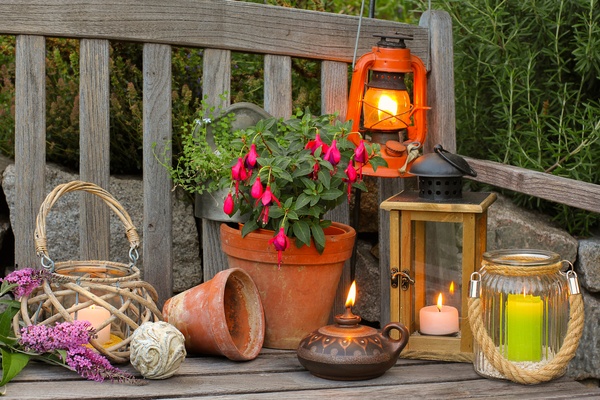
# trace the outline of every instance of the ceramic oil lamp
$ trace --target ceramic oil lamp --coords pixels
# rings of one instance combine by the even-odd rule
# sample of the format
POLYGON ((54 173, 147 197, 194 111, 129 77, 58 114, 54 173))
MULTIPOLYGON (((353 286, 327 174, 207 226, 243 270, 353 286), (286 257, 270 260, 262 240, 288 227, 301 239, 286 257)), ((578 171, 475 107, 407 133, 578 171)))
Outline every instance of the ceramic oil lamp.
POLYGON ((353 314, 351 309, 354 304, 356 295, 356 286, 354 281, 350 289, 346 303, 346 313, 335 316, 335 324, 322 327, 308 335, 300 342, 297 353, 300 363, 314 375, 322 378, 336 380, 362 380, 375 378, 382 375, 395 364, 400 353, 408 341, 409 333, 406 327, 398 323, 391 323, 386 325, 381 332, 375 329, 360 324, 361 317, 353 314), (401 334, 399 340, 390 337, 390 332, 395 329, 401 334))

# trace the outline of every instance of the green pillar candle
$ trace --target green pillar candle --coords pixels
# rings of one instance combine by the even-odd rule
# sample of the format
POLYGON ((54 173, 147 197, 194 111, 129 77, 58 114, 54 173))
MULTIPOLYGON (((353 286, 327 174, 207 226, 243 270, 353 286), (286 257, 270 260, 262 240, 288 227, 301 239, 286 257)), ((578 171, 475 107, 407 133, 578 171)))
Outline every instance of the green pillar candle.
POLYGON ((513 361, 526 361, 539 362, 542 357, 542 345, 543 303, 540 297, 536 296, 519 294, 508 294, 506 310, 506 338, 508 350, 508 360, 513 361))

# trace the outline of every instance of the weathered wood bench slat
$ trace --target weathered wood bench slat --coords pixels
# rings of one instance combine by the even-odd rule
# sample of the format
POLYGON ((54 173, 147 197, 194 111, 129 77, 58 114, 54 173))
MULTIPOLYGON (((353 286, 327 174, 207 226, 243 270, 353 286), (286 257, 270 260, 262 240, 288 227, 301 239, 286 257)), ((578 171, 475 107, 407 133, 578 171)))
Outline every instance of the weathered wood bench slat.
MULTIPOLYGON (((144 133, 143 150, 143 185, 144 201, 142 253, 145 279, 151 282, 166 282, 155 287, 160 299, 168 299, 172 294, 173 258, 172 208, 173 194, 170 189, 171 181, 166 169, 157 163, 154 154, 163 154, 165 148, 172 138, 172 111, 171 88, 172 77, 171 66, 171 46, 167 45, 146 43, 143 50, 143 72, 144 76, 143 99, 143 129, 144 133)), ((168 150, 165 154, 172 154, 168 150)))
POLYGON ((600 213, 600 185, 578 181, 538 171, 534 171, 526 169, 491 161, 474 159, 469 157, 464 157, 478 173, 477 177, 469 177, 469 179, 545 199, 551 201, 594 212, 600 213))
MULTIPOLYGON (((0 6, 0 18, 3 22, 2 33, 84 38, 91 38, 160 43, 187 46, 225 49, 239 51, 351 62, 354 51, 358 17, 233 1, 191 0, 174 0, 167 2, 160 0, 143 1, 126 0, 107 3, 101 0, 53 0, 49 2, 41 0, 4 0, 0 6)), ((388 21, 364 18, 362 24, 358 55, 370 51, 375 42, 372 34, 395 32, 401 25, 404 33, 413 34, 416 38, 407 45, 422 59, 427 59, 427 30, 421 27, 388 21)))
POLYGON ((133 398, 140 399, 218 397, 229 398, 324 398, 332 396, 343 398, 353 398, 399 396, 410 398, 479 398, 483 397, 506 398, 522 397, 531 398, 579 398, 600 396, 600 389, 586 387, 579 383, 564 379, 533 386, 520 385, 505 381, 485 379, 477 375, 470 364, 458 363, 428 362, 400 359, 396 365, 379 378, 365 381, 333 381, 314 377, 299 364, 293 351, 263 355, 250 362, 233 362, 223 358, 206 357, 186 359, 178 374, 166 380, 150 381, 144 386, 135 386, 90 382, 74 378, 74 374, 59 367, 49 367, 42 364, 33 365, 8 386, 7 398, 34 399, 101 399, 133 398))
POLYGON ((15 110, 15 154, 20 157, 15 157, 16 179, 16 193, 17 203, 15 219, 20 225, 12 227, 15 238, 15 262, 17 267, 29 267, 39 265, 34 250, 35 249, 33 233, 38 208, 46 196, 44 185, 45 180, 46 136, 46 108, 45 97, 46 89, 45 62, 45 38, 40 36, 24 35, 19 35, 16 39, 15 110))
MULTIPOLYGON (((82 180, 95 183, 101 187, 108 188, 110 173, 110 121, 109 98, 110 94, 109 73, 109 44, 108 40, 90 39, 81 39, 80 44, 79 104, 80 140, 80 176, 82 180)), ((109 251, 110 241, 109 220, 110 216, 109 209, 99 197, 85 193, 81 194, 80 234, 80 248, 82 260, 102 260, 107 259, 109 251)), ((54 254, 55 260, 60 258, 61 254, 54 254)))

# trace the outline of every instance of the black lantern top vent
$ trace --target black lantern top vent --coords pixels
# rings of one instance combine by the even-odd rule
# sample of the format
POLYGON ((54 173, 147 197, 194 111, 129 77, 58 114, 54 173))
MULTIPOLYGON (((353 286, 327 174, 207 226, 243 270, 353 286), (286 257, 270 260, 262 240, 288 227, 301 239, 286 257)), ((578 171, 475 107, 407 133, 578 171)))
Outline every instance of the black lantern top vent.
POLYGON ((419 195, 420 198, 436 201, 450 201, 462 198, 462 177, 465 175, 476 176, 477 174, 463 158, 455 154, 449 153, 439 144, 434 147, 434 153, 430 153, 423 156, 414 161, 410 169, 410 173, 418 177, 419 195))

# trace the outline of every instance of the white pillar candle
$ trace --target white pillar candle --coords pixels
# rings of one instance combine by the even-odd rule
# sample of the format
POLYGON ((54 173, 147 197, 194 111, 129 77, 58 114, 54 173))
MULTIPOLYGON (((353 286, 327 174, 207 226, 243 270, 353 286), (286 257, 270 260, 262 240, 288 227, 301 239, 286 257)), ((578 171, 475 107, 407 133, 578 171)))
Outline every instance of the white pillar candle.
POLYGON ((438 305, 428 306, 422 308, 419 313, 420 319, 420 333, 428 335, 446 335, 455 333, 459 331, 459 320, 458 311, 455 307, 442 305, 441 295, 440 293, 438 300, 438 305))
POLYGON ((77 313, 76 320, 85 320, 89 321, 92 327, 96 330, 97 338, 98 342, 102 345, 110 340, 110 323, 99 331, 97 330, 100 325, 105 321, 110 318, 110 312, 106 309, 102 307, 94 305, 90 305, 92 306, 79 310, 77 313))

